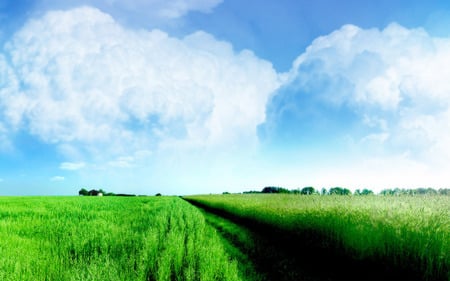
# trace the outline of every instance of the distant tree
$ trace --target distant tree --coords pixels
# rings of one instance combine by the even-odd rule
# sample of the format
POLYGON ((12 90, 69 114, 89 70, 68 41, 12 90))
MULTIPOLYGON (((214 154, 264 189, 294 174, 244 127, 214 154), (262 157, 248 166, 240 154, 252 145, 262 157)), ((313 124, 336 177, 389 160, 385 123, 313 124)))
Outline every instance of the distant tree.
POLYGON ((394 195, 398 196, 402 194, 403 193, 401 189, 399 188, 396 188, 392 189, 385 189, 380 192, 381 195, 394 195))
POLYGON ((442 188, 438 190, 439 195, 450 195, 450 189, 444 188, 442 188))
POLYGON ((403 195, 401 196, 408 195, 435 195, 440 194, 440 192, 430 187, 429 188, 425 188, 421 187, 422 188, 408 189, 402 189, 398 188, 390 189, 385 189, 380 192, 381 195, 393 195, 398 196, 403 195))
POLYGON ((277 190, 277 188, 273 187, 264 187, 261 192, 264 193, 278 193, 277 190))
POLYGON ((340 187, 333 187, 335 188, 330 188, 329 193, 331 195, 351 195, 351 191, 349 189, 340 187))
POLYGON ((226 192, 221 193, 224 195, 227 195, 231 193, 225 191, 226 192))
POLYGON ((99 192, 98 190, 93 189, 89 191, 88 190, 88 195, 91 196, 97 196, 99 192))
POLYGON ((371 190, 367 189, 363 189, 363 192, 362 190, 361 195, 371 195, 375 193, 371 190))
POLYGON ((309 195, 314 194, 316 193, 316 189, 315 191, 314 187, 309 186, 311 187, 307 187, 301 188, 303 189, 299 192, 303 195, 309 195))
POLYGON ((431 188, 427 188, 427 194, 430 195, 437 195, 438 193, 435 189, 431 188))
POLYGON ((327 195, 328 193, 327 189, 326 188, 322 188, 321 190, 321 194, 323 195, 327 195))
POLYGON ((393 195, 393 190, 391 189, 383 189, 380 193, 380 195, 393 195))
POLYGON ((416 193, 415 189, 406 189, 402 192, 406 195, 416 195, 416 193))
POLYGON ((375 193, 373 191, 368 189, 364 189, 361 191, 360 189, 356 189, 354 193, 354 195, 371 195, 375 193))
POLYGON ((295 190, 291 190, 290 193, 293 194, 301 194, 301 190, 299 189, 293 189, 295 190))
POLYGON ((162 196, 162 194, 160 193, 158 193, 154 196, 162 196))
POLYGON ((268 186, 270 187, 264 187, 262 191, 262 193, 290 193, 289 190, 284 188, 278 187, 268 186))
POLYGON ((403 193, 402 189, 401 189, 397 187, 398 188, 394 188, 393 193, 393 195, 399 196, 403 194, 403 193))
POLYGON ((416 190, 416 194, 418 194, 422 195, 427 194, 427 189, 425 188, 417 188, 416 190))
POLYGON ((342 189, 343 188, 337 187, 332 187, 334 188, 330 188, 328 194, 333 195, 341 195, 342 189))
POLYGON ((88 196, 89 194, 88 190, 87 190, 84 188, 83 188, 79 190, 79 195, 82 196, 88 196))

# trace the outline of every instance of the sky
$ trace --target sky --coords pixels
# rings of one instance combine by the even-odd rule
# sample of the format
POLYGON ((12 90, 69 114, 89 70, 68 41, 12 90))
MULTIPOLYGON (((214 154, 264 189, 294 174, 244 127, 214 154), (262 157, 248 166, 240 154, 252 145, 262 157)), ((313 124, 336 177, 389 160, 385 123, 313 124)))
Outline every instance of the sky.
POLYGON ((100 189, 117 193, 182 195, 260 190, 265 186, 280 186, 291 189, 314 185, 317 189, 341 186, 354 190, 368 188, 377 192, 387 188, 450 187, 450 47, 450 2, 437 0, 316 0, 172 0, 73 0, 61 1, 39 0, 2 0, 0 4, 0 195, 76 195, 81 188, 100 189))

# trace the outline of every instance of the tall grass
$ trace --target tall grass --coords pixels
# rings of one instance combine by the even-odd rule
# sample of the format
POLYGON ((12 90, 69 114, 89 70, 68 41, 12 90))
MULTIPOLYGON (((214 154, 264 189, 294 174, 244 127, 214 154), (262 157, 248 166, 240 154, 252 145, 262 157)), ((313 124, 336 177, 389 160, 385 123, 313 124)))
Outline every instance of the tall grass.
POLYGON ((239 280, 236 263, 227 256, 214 230, 207 226, 201 213, 193 207, 178 198, 172 197, 111 198, 101 197, 2 197, 0 201, 0 280, 121 280, 239 280))
POLYGON ((448 280, 450 264, 450 197, 446 196, 391 197, 375 196, 310 196, 288 195, 263 195, 235 195, 195 196, 185 197, 190 201, 248 220, 267 225, 292 233, 309 233, 311 238, 317 237, 321 240, 317 242, 323 247, 338 251, 356 260, 367 260, 376 261, 393 268, 405 269, 416 273, 426 280, 448 280))

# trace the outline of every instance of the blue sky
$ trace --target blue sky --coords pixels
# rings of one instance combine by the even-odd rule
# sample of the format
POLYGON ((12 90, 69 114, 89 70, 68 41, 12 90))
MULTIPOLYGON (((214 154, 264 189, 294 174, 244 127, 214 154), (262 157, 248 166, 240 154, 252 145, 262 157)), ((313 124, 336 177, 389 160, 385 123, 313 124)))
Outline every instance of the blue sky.
POLYGON ((450 75, 450 4, 446 1, 270 0, 266 1, 246 0, 111 1, 91 0, 52 1, 48 0, 8 0, 0 2, 0 195, 75 195, 81 187, 142 194, 185 194, 233 192, 260 189, 269 185, 299 188, 312 185, 317 188, 339 186, 380 190, 384 188, 448 187, 450 162, 450 87, 447 82, 450 75))

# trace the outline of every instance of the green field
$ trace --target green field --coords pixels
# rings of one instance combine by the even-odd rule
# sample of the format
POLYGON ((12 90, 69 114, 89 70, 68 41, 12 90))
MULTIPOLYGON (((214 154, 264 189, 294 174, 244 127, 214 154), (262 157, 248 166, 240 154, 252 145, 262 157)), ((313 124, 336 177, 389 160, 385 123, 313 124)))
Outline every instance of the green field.
MULTIPOLYGON (((324 262, 315 269, 327 269, 344 271, 337 278, 345 278, 345 273, 354 274, 352 278, 371 279, 363 274, 383 274, 396 280, 402 278, 418 280, 449 280, 450 256, 450 197, 446 196, 313 196, 258 194, 256 195, 223 195, 189 196, 185 199, 212 212, 231 219, 241 225, 249 226, 260 233, 269 232, 269 240, 290 252, 290 257, 304 256, 322 254, 324 259, 318 259, 310 264, 324 262)), ((302 258, 300 264, 306 261, 302 258)), ((239 238, 235 238, 239 245, 239 238)), ((256 258, 263 256, 256 254, 256 258)))
POLYGON ((383 280, 388 277, 392 280, 449 280, 450 248, 450 196, 370 196, 258 195, 220 195, 173 197, 0 197, 0 280, 252 280, 383 280))
POLYGON ((132 198, 104 197, 2 197, 0 201, 0 280, 53 280, 57 281, 66 280, 233 280, 239 280, 236 262, 227 255, 215 231, 205 223, 203 215, 194 207, 176 197, 136 197, 132 198))

